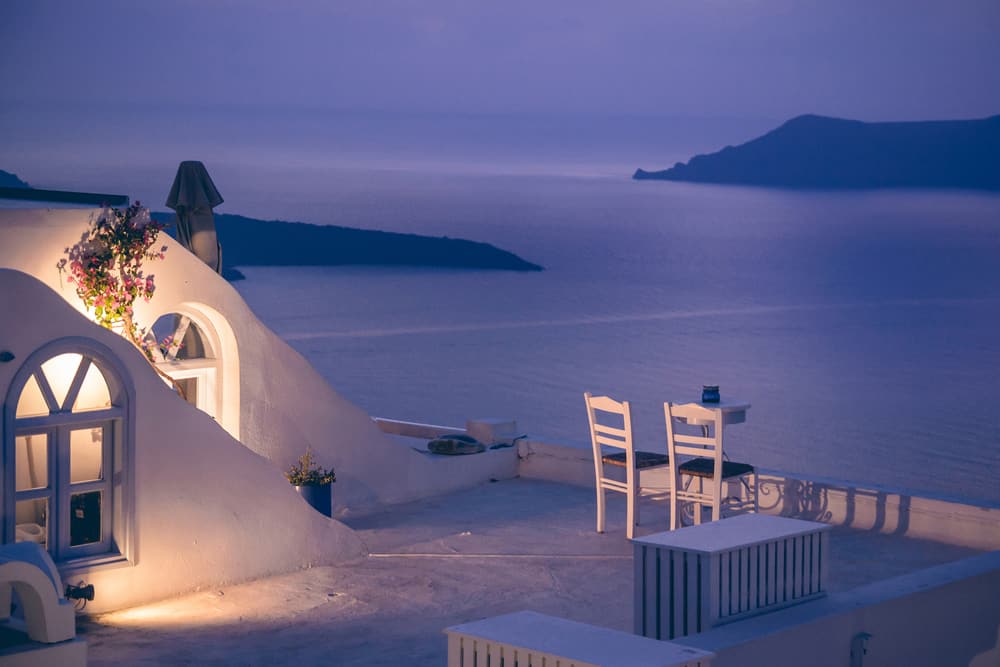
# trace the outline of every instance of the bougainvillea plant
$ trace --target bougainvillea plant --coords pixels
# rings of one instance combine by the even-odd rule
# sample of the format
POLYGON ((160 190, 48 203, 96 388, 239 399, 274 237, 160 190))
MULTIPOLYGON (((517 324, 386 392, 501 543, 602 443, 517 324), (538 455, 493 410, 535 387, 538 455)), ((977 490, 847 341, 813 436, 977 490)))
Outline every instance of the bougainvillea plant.
POLYGON ((139 297, 148 302, 155 290, 154 276, 144 274, 143 262, 163 259, 168 246, 154 250, 158 235, 165 225, 150 218, 148 210, 137 201, 126 209, 104 208, 76 244, 65 249, 67 256, 58 262, 57 269, 68 272, 67 281, 75 286, 78 295, 100 325, 110 329, 120 326, 123 335, 143 350, 143 336, 133 319, 133 305, 139 297))

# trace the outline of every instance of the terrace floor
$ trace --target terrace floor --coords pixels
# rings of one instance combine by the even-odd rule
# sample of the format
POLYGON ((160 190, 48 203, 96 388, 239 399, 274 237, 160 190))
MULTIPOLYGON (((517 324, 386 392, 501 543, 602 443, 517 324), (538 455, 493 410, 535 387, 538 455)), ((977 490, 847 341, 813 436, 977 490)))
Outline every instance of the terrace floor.
MULTIPOLYGON (((203 592, 79 622, 80 636, 88 641, 90 665, 248 665, 321 664, 342 666, 445 666, 446 658, 444 627, 525 608, 629 632, 632 625, 632 549, 624 534, 624 496, 609 493, 609 531, 602 535, 595 533, 593 490, 544 481, 516 479, 342 519, 365 539, 371 556, 349 564, 313 569, 203 592)), ((830 589, 835 592, 979 553, 967 548, 837 527, 831 536, 830 589)), ((641 505, 645 519, 638 535, 667 529, 665 503, 646 500, 641 505)))

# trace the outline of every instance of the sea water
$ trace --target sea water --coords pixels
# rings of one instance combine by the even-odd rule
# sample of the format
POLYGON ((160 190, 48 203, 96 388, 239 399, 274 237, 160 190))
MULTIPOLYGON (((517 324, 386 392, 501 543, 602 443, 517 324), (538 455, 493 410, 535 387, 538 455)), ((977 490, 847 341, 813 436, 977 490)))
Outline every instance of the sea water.
POLYGON ((547 268, 541 273, 376 267, 246 267, 238 289, 262 319, 309 360, 337 390, 375 416, 458 426, 476 417, 516 418, 521 431, 539 439, 589 446, 583 391, 631 400, 637 441, 641 449, 665 449, 662 402, 696 400, 703 384, 718 384, 723 398, 752 402, 747 421, 726 431, 730 457, 765 467, 1000 503, 1000 196, 963 192, 892 191, 822 192, 632 181, 620 175, 468 174, 402 170, 355 178, 367 187, 308 197, 285 213, 289 219, 347 218, 357 226, 473 239, 495 243, 547 268))

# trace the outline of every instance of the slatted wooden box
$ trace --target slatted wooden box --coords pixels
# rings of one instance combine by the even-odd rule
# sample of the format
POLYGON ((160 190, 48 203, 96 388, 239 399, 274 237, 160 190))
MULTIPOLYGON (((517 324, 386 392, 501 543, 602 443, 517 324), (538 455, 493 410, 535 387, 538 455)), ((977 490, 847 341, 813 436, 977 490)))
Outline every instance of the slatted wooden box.
POLYGON ((710 667, 712 653, 663 641, 657 641, 622 632, 529 611, 522 611, 446 628, 445 632, 448 636, 448 667, 710 667))
POLYGON ((762 514, 746 514, 722 520, 634 539, 634 628, 636 634, 656 639, 672 639, 702 632, 718 625, 826 595, 829 525, 762 514))

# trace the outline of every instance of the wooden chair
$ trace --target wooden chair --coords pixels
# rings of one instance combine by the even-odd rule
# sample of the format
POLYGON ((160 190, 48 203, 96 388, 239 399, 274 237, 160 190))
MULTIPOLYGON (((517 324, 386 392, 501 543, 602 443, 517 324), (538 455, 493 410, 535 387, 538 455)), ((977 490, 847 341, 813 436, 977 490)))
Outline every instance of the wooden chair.
POLYGON ((667 455, 634 450, 629 402, 617 402, 608 396, 593 397, 590 393, 584 393, 592 439, 597 499, 597 533, 605 532, 605 491, 610 490, 625 493, 627 497, 627 538, 633 538, 635 525, 639 523, 638 497, 642 489, 639 485, 639 471, 668 466, 670 460, 667 455), (618 466, 625 469, 626 482, 606 477, 604 465, 618 466), (604 453, 605 446, 621 450, 613 453, 604 453), (608 421, 615 421, 613 426, 608 421))
POLYGON ((723 417, 721 413, 695 404, 678 405, 669 402, 664 404, 669 458, 674 462, 671 501, 671 530, 676 529, 679 519, 679 509, 682 502, 694 502, 694 524, 701 524, 701 507, 706 504, 712 508, 712 521, 720 519, 723 510, 747 510, 758 511, 758 487, 756 470, 752 465, 726 460, 723 447, 723 417), (734 480, 739 482, 740 495, 723 497, 723 484, 734 480), (700 429, 701 435, 689 434, 696 428, 700 429), (748 476, 754 478, 751 486, 747 481, 748 476))

